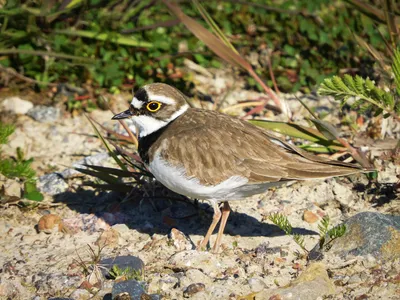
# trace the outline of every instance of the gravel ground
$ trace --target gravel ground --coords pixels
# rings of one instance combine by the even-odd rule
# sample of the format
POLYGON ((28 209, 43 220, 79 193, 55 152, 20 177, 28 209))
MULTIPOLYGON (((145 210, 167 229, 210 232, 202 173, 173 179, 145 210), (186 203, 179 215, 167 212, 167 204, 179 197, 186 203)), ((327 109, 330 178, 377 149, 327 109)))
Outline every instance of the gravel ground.
MULTIPOLYGON (((400 299, 400 237, 399 158, 388 150, 400 136, 400 124, 384 123, 386 132, 379 144, 358 133, 353 139, 361 146, 368 146, 379 172, 376 182, 370 182, 363 174, 333 179, 296 183, 241 201, 231 201, 232 213, 229 218, 220 254, 193 250, 205 233, 212 219, 212 210, 207 203, 189 200, 154 186, 148 190, 135 190, 127 200, 122 193, 101 192, 80 185, 86 178, 72 171, 70 166, 89 162, 107 166, 113 165, 100 142, 93 135, 92 128, 84 116, 71 117, 60 112, 56 119, 44 123, 34 119, 41 112, 36 108, 30 116, 23 114, 15 117, 16 130, 3 150, 4 154, 14 154, 16 147, 21 147, 27 157, 34 157, 34 167, 40 177, 39 185, 45 196, 44 205, 34 209, 22 209, 14 205, 2 205, 0 211, 0 299, 47 299, 51 297, 65 297, 73 299, 111 299, 128 285, 138 293, 136 299, 248 299, 324 299, 400 299), (142 261, 143 265, 134 279, 121 284, 126 278, 105 278, 100 259, 121 257, 134 256, 142 261), (329 216, 333 226, 344 222, 348 225, 346 235, 332 242, 329 248, 319 252, 316 246, 319 241, 318 226, 324 216, 329 216), (293 232, 304 237, 305 251, 293 239, 268 220, 269 214, 277 212, 286 215, 293 226, 293 232), (157 197, 149 201, 149 191, 156 191, 157 197), (312 248, 315 258, 305 259, 312 248)), ((202 89, 207 90, 214 100, 226 99, 225 109, 236 99, 255 99, 259 94, 242 90, 240 84, 236 84, 234 90, 223 75, 215 72, 212 80, 198 76, 202 89)), ((304 101, 316 110, 328 112, 327 121, 339 126, 337 105, 326 98, 307 96, 304 101)), ((296 123, 307 124, 305 111, 291 95, 285 95, 294 114, 293 118, 296 123)), ((94 111, 91 116, 102 124, 113 126, 110 112, 94 111)), ((4 184, 6 192, 18 194, 20 183, 0 178, 0 185, 4 184)), ((364 120, 360 125, 360 132, 369 132, 372 120, 364 120)), ((120 96, 116 110, 124 107, 129 95, 120 96)), ((355 135, 345 124, 340 127, 344 137, 355 135)), ((282 117, 269 113, 265 115, 276 120, 282 117)))

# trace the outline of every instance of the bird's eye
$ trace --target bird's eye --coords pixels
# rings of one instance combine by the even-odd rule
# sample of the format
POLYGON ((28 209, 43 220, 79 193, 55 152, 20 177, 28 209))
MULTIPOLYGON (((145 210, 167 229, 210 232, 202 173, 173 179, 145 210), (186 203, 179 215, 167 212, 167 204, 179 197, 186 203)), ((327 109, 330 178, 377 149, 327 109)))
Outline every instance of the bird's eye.
POLYGON ((155 112, 159 110, 161 107, 161 103, 156 101, 153 101, 149 102, 146 106, 147 110, 151 112, 155 112))

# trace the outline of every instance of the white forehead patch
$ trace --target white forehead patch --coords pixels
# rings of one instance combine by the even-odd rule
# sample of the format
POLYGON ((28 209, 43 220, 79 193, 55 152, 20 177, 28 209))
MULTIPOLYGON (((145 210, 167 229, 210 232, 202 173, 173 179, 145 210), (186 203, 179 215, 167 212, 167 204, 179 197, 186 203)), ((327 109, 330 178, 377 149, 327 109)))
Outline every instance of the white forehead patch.
POLYGON ((144 103, 136 98, 137 97, 134 97, 131 102, 131 104, 134 108, 139 109, 141 109, 144 103))
POLYGON ((164 120, 160 120, 155 118, 151 116, 142 115, 138 116, 133 116, 131 119, 133 123, 139 127, 139 137, 144 137, 162 128, 185 112, 189 107, 186 103, 184 106, 183 106, 177 111, 171 115, 168 119, 164 120))
POLYGON ((168 105, 172 105, 176 104, 176 101, 173 99, 169 97, 161 95, 152 94, 151 92, 147 91, 149 99, 149 101, 157 101, 168 105))

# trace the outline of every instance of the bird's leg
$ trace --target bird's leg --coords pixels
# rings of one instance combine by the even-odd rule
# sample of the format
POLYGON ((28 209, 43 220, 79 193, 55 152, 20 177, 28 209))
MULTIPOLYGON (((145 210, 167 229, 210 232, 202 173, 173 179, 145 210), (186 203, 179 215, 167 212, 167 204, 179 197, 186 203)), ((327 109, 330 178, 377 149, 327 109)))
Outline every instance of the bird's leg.
POLYGON ((217 253, 220 245, 224 230, 225 227, 231 210, 229 205, 228 202, 224 202, 224 204, 222 210, 222 216, 220 225, 218 233, 217 238, 213 247, 213 253, 217 253))
POLYGON ((218 206, 218 204, 216 201, 212 203, 213 209, 214 211, 213 220, 204 238, 200 244, 197 248, 197 250, 207 249, 206 248, 207 244, 216 226, 220 220, 221 218, 221 212, 218 206))

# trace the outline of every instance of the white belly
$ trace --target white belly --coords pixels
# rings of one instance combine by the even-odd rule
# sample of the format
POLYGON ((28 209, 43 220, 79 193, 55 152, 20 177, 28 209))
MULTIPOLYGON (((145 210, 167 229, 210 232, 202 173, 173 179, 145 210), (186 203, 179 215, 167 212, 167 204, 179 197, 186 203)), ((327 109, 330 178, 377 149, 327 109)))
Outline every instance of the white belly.
POLYGON ((211 186, 207 186, 200 184, 199 180, 195 178, 187 178, 183 167, 175 167, 171 166, 161 159, 159 155, 155 155, 148 167, 149 171, 154 175, 156 179, 169 189, 179 194, 194 198, 207 200, 208 199, 223 201, 233 200, 237 200, 256 194, 264 192, 268 187, 278 185, 276 183, 247 184, 249 179, 239 176, 233 176, 222 182, 217 185, 211 186))

